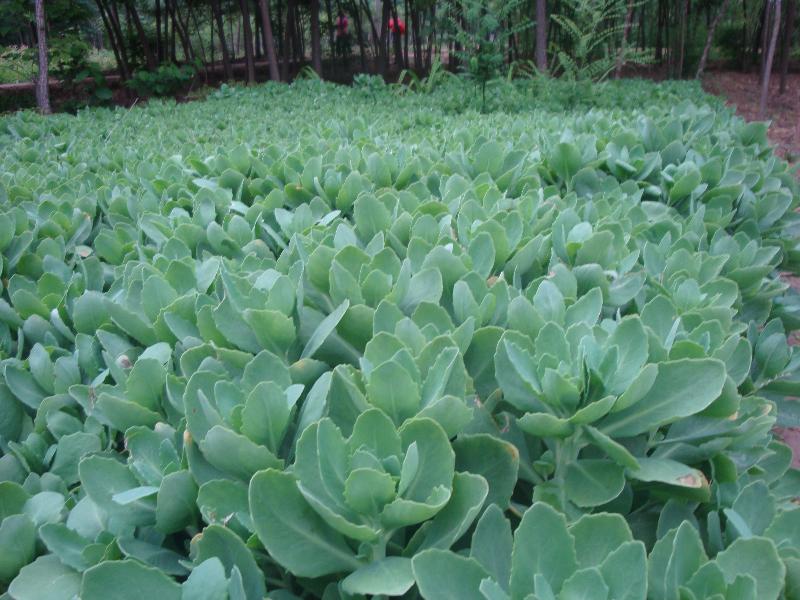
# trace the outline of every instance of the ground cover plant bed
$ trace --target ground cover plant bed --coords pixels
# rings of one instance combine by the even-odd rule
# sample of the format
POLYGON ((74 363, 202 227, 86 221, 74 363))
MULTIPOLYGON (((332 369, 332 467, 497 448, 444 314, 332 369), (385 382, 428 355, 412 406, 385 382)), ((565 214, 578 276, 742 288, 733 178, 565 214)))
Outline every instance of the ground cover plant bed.
POLYGON ((0 587, 14 600, 382 598, 556 600, 788 599, 800 597, 800 475, 790 467, 791 451, 771 434, 774 426, 798 426, 799 354, 786 341, 800 320, 800 303, 779 273, 798 271, 798 182, 768 146, 765 124, 744 122, 694 84, 611 83, 592 89, 580 105, 566 88, 521 82, 490 93, 495 113, 477 113, 474 86, 454 80, 426 95, 370 83, 348 88, 304 80, 291 86, 225 87, 200 103, 153 102, 130 110, 96 109, 44 118, 25 112, 0 119, 0 245, 3 287, 0 305, 0 587))

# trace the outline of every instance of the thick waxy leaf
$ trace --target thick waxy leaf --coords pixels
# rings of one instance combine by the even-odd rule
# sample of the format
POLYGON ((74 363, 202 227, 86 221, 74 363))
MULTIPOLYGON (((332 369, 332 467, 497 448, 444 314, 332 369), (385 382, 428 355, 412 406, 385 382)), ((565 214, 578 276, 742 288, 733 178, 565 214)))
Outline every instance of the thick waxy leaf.
POLYGON ((478 522, 473 535, 470 556, 479 562, 483 567, 504 590, 508 589, 511 570, 512 536, 510 524, 497 505, 490 505, 478 522))
POLYGON ((347 576, 341 583, 343 591, 349 594, 362 594, 396 596, 404 595, 414 584, 414 575, 412 571, 412 564, 410 559, 398 557, 386 557, 363 567, 347 576))
POLYGON ((300 576, 313 577, 334 573, 355 571, 362 566, 341 536, 322 520, 310 507, 299 491, 294 476, 275 470, 268 470, 256 474, 250 482, 249 501, 255 527, 260 540, 274 558, 288 569, 300 576))
POLYGON ((36 529, 34 523, 25 515, 20 514, 7 516, 0 524, 0 581, 8 583, 19 573, 20 569, 30 562, 35 555, 36 537, 36 529))
POLYGON ((660 459, 646 458, 639 460, 639 468, 628 471, 630 477, 643 482, 654 483, 660 483, 680 489, 688 495, 701 498, 708 497, 709 491, 709 484, 704 474, 698 470, 668 459, 660 459))
POLYGON ((415 536, 409 543, 409 548, 414 548, 415 552, 426 548, 449 548, 466 532, 478 515, 488 494, 488 484, 482 476, 465 473, 456 473, 453 480, 453 489, 451 497, 447 505, 438 513, 434 519, 421 528, 415 536), (418 538, 420 543, 414 543, 418 538))
POLYGON ((191 573, 182 586, 182 600, 193 598, 200 600, 224 600, 228 597, 227 592, 229 583, 225 573, 225 569, 219 558, 213 557, 204 561, 192 569, 191 573))
POLYGON ((235 571, 241 582, 241 587, 247 600, 256 600, 265 596, 265 587, 263 574, 257 565, 252 553, 239 536, 227 528, 217 525, 210 525, 197 537, 193 541, 193 551, 196 562, 200 564, 212 558, 217 558, 222 563, 226 574, 232 577, 235 571))
POLYGON ((516 482, 519 466, 519 453, 516 447, 512 444, 496 437, 482 434, 460 436, 453 444, 456 455, 456 469, 483 476, 490 486, 485 505, 496 504, 504 509, 508 504, 516 482))
POLYGON ((482 580, 488 577, 487 573, 476 560, 459 556, 447 551, 430 549, 418 554, 412 559, 414 578, 423 597, 427 599, 449 599, 482 600, 483 596, 479 590, 482 580), (443 573, 447 573, 447 577, 442 577, 443 573))
POLYGON ((515 533, 510 588, 512 596, 524 597, 534 590, 534 578, 538 575, 544 578, 551 590, 559 590, 564 581, 575 571, 577 564, 573 537, 568 531, 565 517, 548 505, 538 502, 526 511, 515 533))
POLYGON ((737 576, 746 574, 752 576, 756 583, 757 597, 772 600, 779 597, 785 572, 785 566, 781 561, 773 544, 768 539, 756 538, 736 540, 729 548, 718 554, 715 560, 724 574, 726 582, 730 584, 734 582, 737 576))
POLYGON ((112 598, 123 600, 138 598, 143 596, 163 598, 167 600, 179 600, 181 596, 180 586, 173 580, 160 571, 132 560, 105 562, 90 569, 84 573, 80 590, 80 597, 89 600, 99 600, 103 598, 112 598))
POLYGON ((565 487, 566 492, 571 501, 580 507, 597 506, 609 502, 620 494, 625 484, 624 469, 611 461, 594 459, 582 459, 570 464, 566 470, 565 487))
POLYGON ((10 595, 16 600, 71 600, 81 589, 81 577, 79 573, 63 565, 55 555, 42 555, 21 570, 19 574, 11 583, 8 590, 10 595))
POLYGON ((658 374, 649 391, 637 402, 628 408, 609 416, 598 425, 604 433, 618 437, 630 437, 697 413, 705 409, 719 396, 725 381, 725 371, 724 364, 717 360, 703 359, 683 359, 659 364, 658 374))

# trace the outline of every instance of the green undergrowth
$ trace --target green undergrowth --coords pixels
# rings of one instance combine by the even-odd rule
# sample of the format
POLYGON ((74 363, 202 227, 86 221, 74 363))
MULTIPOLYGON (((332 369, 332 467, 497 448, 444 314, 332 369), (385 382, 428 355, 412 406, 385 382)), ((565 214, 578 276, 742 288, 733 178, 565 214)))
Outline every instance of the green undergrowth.
POLYGON ((382 598, 556 600, 797 599, 800 586, 800 480, 788 448, 772 436, 773 425, 799 425, 800 356, 786 341, 800 320, 798 298, 779 276, 798 269, 797 181, 767 145, 765 124, 743 122, 691 83, 608 82, 575 99, 575 88, 533 81, 490 85, 487 102, 496 112, 479 114, 472 85, 451 81, 427 93, 403 93, 398 87, 342 88, 315 81, 219 90, 202 102, 153 101, 133 110, 94 109, 46 118, 23 112, 0 119, 0 373, 0 584, 14 600, 203 599, 382 598))

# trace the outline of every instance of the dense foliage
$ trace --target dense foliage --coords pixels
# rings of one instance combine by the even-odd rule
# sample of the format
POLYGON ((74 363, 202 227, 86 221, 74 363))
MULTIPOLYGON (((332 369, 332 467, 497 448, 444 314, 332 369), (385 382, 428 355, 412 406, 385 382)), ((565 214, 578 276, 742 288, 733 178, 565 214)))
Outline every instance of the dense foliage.
POLYGON ((536 100, 522 84, 503 95, 513 111, 483 115, 463 104, 467 84, 449 79, 427 94, 397 94, 391 86, 340 88, 309 80, 290 86, 225 87, 201 103, 154 102, 131 110, 95 109, 47 118, 24 112, 0 119, 0 239, 3 284, 0 312, 0 580, 13 600, 80 599, 358 598, 364 595, 472 599, 797 599, 800 585, 800 475, 789 467, 792 452, 770 434, 775 421, 797 424, 798 354, 787 342, 800 306, 778 273, 798 270, 797 182, 767 145, 765 124, 746 124, 690 84, 615 83, 593 88, 594 109, 563 111, 557 92, 536 100))

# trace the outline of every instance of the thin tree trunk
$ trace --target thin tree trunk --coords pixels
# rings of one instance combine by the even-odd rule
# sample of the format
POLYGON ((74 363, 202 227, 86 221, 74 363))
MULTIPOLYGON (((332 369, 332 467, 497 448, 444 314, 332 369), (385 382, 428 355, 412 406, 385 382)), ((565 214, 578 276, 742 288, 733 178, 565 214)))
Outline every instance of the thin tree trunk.
POLYGON ((320 22, 319 17, 320 6, 319 0, 311 0, 309 5, 310 11, 311 49, 312 67, 321 78, 322 74, 320 22))
MULTIPOLYGON (((425 68, 429 70, 432 68, 432 58, 434 46, 437 42, 435 35, 435 30, 433 26, 435 22, 436 12, 436 6, 434 3, 430 8, 430 20, 431 26, 428 38, 426 61, 425 68)), ((441 57, 441 52, 439 50, 437 56, 440 60, 441 57)))
POLYGON ((362 0, 362 6, 365 11, 370 26, 371 34, 371 41, 373 49, 373 56, 378 57, 380 56, 380 41, 381 37, 376 27, 371 8, 366 0, 362 0))
POLYGON ((767 0, 764 4, 762 15, 760 34, 758 37, 760 38, 760 43, 757 42, 753 50, 754 55, 758 53, 760 47, 761 52, 761 57, 759 71, 759 84, 761 83, 765 70, 766 58, 771 29, 770 28, 770 5, 769 0, 767 0))
POLYGON ((117 64, 120 75, 124 81, 130 78, 130 72, 128 66, 127 57, 124 52, 124 48, 120 45, 120 41, 116 34, 116 31, 112 23, 108 8, 102 0, 95 0, 99 12, 108 36, 117 64))
POLYGON ((216 58, 215 47, 216 45, 214 40, 215 32, 215 22, 213 10, 212 6, 209 22, 210 63, 212 69, 215 74, 216 70, 216 58))
POLYGON ((641 8, 639 12, 639 24, 638 22, 639 30, 639 42, 638 44, 639 48, 646 48, 645 39, 646 28, 645 26, 646 20, 645 20, 647 4, 642 4, 641 8))
POLYGON ((127 48, 122 31, 117 9, 116 8, 115 0, 103 0, 107 14, 109 22, 115 34, 120 54, 125 64, 125 68, 126 72, 130 72, 127 48))
POLYGON ((289 63, 291 59, 292 49, 292 30, 294 29, 293 16, 294 16, 293 5, 294 0, 288 0, 286 8, 286 24, 284 32, 284 53, 282 67, 282 79, 285 81, 289 81, 289 63))
POLYGON ((687 17, 689 0, 681 0, 679 24, 678 46, 678 59, 676 73, 678 78, 682 78, 684 66, 687 25, 687 17))
POLYGON ((148 69, 151 71, 156 68, 157 60, 149 41, 147 38, 142 21, 139 17, 139 13, 136 9, 136 4, 130 0, 124 0, 128 8, 128 13, 133 21, 133 25, 136 30, 136 34, 144 52, 144 59, 148 69))
POLYGON ((261 21, 261 25, 263 36, 263 42, 267 57, 270 79, 274 81, 279 81, 280 77, 278 67, 269 9, 269 0, 258 0, 261 21))
POLYGON ((621 73, 624 62, 624 57, 629 33, 631 26, 633 11, 633 0, 628 0, 624 22, 621 46, 617 54, 614 77, 616 79, 620 78, 621 73))
POLYGON ((723 2, 713 19, 709 27, 706 41, 699 63, 695 78, 700 79, 705 68, 715 32, 718 25, 722 17, 726 12, 729 0, 723 0, 723 2))
POLYGON ((283 43, 284 45, 283 34, 284 30, 283 19, 283 4, 282 0, 277 0, 276 21, 277 28, 275 32, 275 36, 277 45, 277 55, 279 60, 283 61, 284 51, 283 43))
MULTIPOLYGON (((197 37, 200 42, 200 56, 203 67, 206 85, 208 83, 209 65, 203 43, 202 42, 202 36, 196 14, 192 9, 191 5, 188 6, 187 23, 187 33, 188 31, 188 20, 190 19, 193 21, 197 37)), ((213 36, 212 41, 213 43, 213 36)))
POLYGON ((390 0, 383 0, 382 5, 381 30, 379 37, 378 71, 381 76, 386 76, 388 68, 388 23, 390 15, 390 0))
POLYGON ((663 50, 664 44, 663 44, 664 14, 664 0, 658 0, 657 9, 657 22, 655 46, 655 53, 654 58, 657 63, 662 63, 663 59, 663 50))
POLYGON ((125 57, 125 62, 129 64, 127 50, 126 39, 122 32, 121 23, 116 5, 116 0, 105 0, 107 10, 110 22, 115 31, 120 49, 121 54, 125 57))
POLYGON ((151 47, 137 10, 134 3, 130 0, 125 0, 126 9, 134 27, 145 55, 145 59, 148 70, 154 70, 156 66, 156 58, 151 47))
POLYGON ((414 55, 414 67, 417 72, 422 72, 423 67, 422 62, 422 48, 420 36, 420 14, 418 9, 415 4, 411 9, 411 21, 412 43, 414 55))
POLYGON ((546 0, 536 0, 536 41, 535 56, 537 69, 542 72, 547 71, 547 19, 546 0))
POLYGON ((357 39, 359 47, 361 69, 362 73, 367 71, 366 46, 361 19, 361 13, 358 4, 353 0, 351 3, 351 8, 356 30, 357 39))
POLYGON ((258 61, 263 57, 264 51, 263 34, 260 20, 257 16, 254 20, 254 44, 255 60, 258 61))
POLYGON ((220 0, 211 0, 212 11, 217 27, 216 27, 218 36, 220 43, 222 55, 224 74, 226 80, 231 80, 233 77, 233 72, 231 63, 231 59, 225 36, 224 27, 220 5, 220 0))
POLYGON ((791 51, 791 43, 794 31, 796 12, 797 0, 787 0, 785 23, 784 26, 779 69, 780 73, 780 78, 779 93, 782 94, 786 92, 786 83, 788 71, 789 58, 791 51))
MULTIPOLYGON (((405 67, 410 67, 409 58, 409 33, 407 29, 405 34, 402 39, 403 43, 403 60, 405 67)), ((404 0, 404 16, 406 20, 408 20, 409 14, 409 4, 408 0, 404 0)))
POLYGON ((772 28, 768 49, 767 47, 766 58, 762 78, 760 99, 759 106, 759 118, 765 118, 770 78, 778 35, 779 29, 781 10, 781 0, 770 0, 773 7, 772 28))
POLYGON ((255 74, 254 53, 253 36, 249 8, 249 0, 239 0, 239 3, 242 15, 242 21, 244 38, 246 69, 246 78, 247 84, 253 84, 255 81, 255 74))
POLYGON ((155 7, 156 43, 156 52, 157 62, 160 64, 164 59, 164 52, 161 28, 161 4, 160 0, 155 0, 155 7))
POLYGON ((298 3, 295 2, 293 8, 295 14, 294 17, 294 23, 295 27, 293 31, 293 37, 294 60, 297 65, 303 64, 306 55, 304 43, 304 29, 301 15, 298 3))
POLYGON ((390 6, 391 12, 395 25, 395 31, 393 36, 392 36, 394 44, 395 60, 396 65, 401 69, 403 68, 404 64, 402 53, 402 37, 399 25, 399 17, 397 7, 395 0, 390 0, 390 6))
POLYGON ((49 90, 48 52, 46 34, 44 0, 35 0, 35 14, 38 54, 38 72, 36 86, 36 96, 37 104, 42 114, 48 115, 52 112, 50 103, 49 90))
POLYGON ((335 48, 334 23, 333 10, 331 0, 325 0, 325 7, 328 24, 327 31, 329 44, 330 56, 332 63, 335 56, 335 48))
POLYGON ((173 26, 177 33, 181 43, 181 46, 184 52, 184 60, 191 61, 195 58, 193 48, 188 33, 188 29, 184 25, 180 18, 178 11, 177 1, 170 2, 171 14, 173 21, 173 26))
POLYGON ((173 3, 177 0, 167 0, 166 5, 168 14, 167 27, 169 27, 170 53, 171 60, 173 63, 177 63, 177 42, 176 44, 177 36, 176 21, 172 12, 173 8, 173 3))

